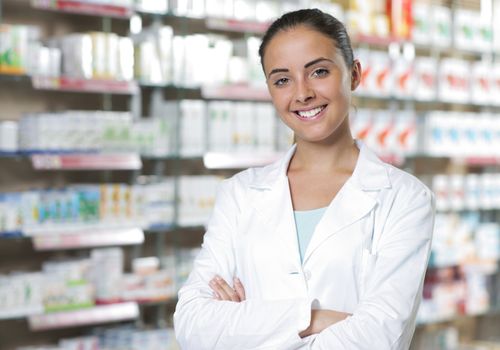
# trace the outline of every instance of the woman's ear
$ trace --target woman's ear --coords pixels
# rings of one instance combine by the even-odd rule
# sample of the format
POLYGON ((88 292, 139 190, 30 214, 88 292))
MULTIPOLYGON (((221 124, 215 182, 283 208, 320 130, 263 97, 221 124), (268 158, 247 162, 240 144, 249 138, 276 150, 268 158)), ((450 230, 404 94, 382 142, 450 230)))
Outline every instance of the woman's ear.
POLYGON ((353 63, 353 64, 351 72, 351 91, 354 91, 359 85, 361 81, 362 73, 362 69, 359 60, 355 59, 353 63))

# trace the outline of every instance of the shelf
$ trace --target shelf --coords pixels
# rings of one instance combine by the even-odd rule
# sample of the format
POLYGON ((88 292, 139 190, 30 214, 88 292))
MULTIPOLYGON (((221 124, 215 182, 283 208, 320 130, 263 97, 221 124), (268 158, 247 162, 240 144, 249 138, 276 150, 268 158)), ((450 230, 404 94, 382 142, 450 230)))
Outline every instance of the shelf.
POLYGON ((213 18, 206 18, 205 23, 207 29, 214 30, 228 31, 246 33, 248 32, 260 34, 264 34, 270 25, 271 23, 264 22, 250 21, 245 21, 233 19, 213 18))
POLYGON ((470 166, 485 166, 496 165, 500 165, 500 157, 496 157, 490 156, 492 157, 467 157, 464 159, 459 159, 455 161, 458 162, 466 162, 464 163, 470 166))
POLYGON ((134 153, 127 154, 122 154, 36 154, 31 156, 31 160, 33 167, 37 170, 138 170, 142 168, 142 162, 140 156, 134 153))
POLYGON ((30 77, 28 75, 20 74, 10 74, 2 72, 1 74, 0 72, 0 82, 28 82, 30 81, 30 77))
POLYGON ((34 307, 28 307, 20 308, 13 310, 1 310, 0 313, 0 320, 17 319, 25 318, 29 316, 34 315, 40 314, 44 311, 42 306, 37 306, 39 307, 32 306, 34 307))
POLYGON ((95 93, 116 94, 134 94, 138 92, 138 84, 134 81, 123 81, 100 79, 82 79, 66 77, 55 78, 51 77, 42 77, 36 76, 32 78, 32 84, 35 89, 46 90, 51 90, 73 92, 95 93))
POLYGON ((54 250, 71 249, 88 248, 110 246, 136 245, 144 243, 144 234, 142 230, 138 228, 131 228, 129 229, 101 230, 94 231, 71 232, 68 234, 41 234, 33 237, 33 245, 35 250, 40 251, 54 250))
POLYGON ((469 106, 481 108, 500 108, 500 105, 486 104, 481 104, 473 102, 455 102, 436 100, 419 100, 409 97, 404 97, 390 96, 386 97, 367 95, 369 94, 364 94, 354 93, 353 97, 360 100, 368 100, 388 102, 411 103, 419 104, 423 104, 434 107, 441 105, 447 105, 454 106, 452 105, 469 106))
POLYGON ((177 296, 173 296, 167 299, 149 300, 136 301, 140 307, 151 307, 158 306, 175 304, 178 300, 177 296))
POLYGON ((21 231, 16 231, 10 232, 10 231, 8 232, 0 232, 0 239, 16 239, 25 238, 25 237, 21 231))
POLYGON ((394 43, 400 44, 409 42, 409 40, 407 39, 395 37, 386 37, 373 35, 361 34, 353 36, 353 45, 358 45, 362 44, 378 46, 388 46, 394 43))
POLYGON ((237 169, 267 165, 279 159, 284 154, 276 152, 263 153, 259 154, 258 152, 241 152, 239 153, 235 152, 231 153, 217 152, 207 152, 203 157, 204 166, 208 169, 237 169))
POLYGON ((387 37, 373 35, 359 34, 352 37, 353 46, 369 45, 370 46, 387 47, 392 44, 397 44, 402 45, 406 44, 413 45, 417 50, 436 51, 455 55, 468 54, 466 55, 480 56, 494 53, 494 51, 485 51, 469 50, 457 48, 452 45, 450 46, 441 46, 430 44, 415 43, 411 39, 394 37, 391 36, 387 37))
POLYGON ((31 0, 32 6, 38 9, 56 11, 88 15, 121 18, 130 18, 133 13, 132 9, 128 7, 108 4, 91 3, 87 1, 67 0, 31 0))
MULTIPOLYGON (((284 155, 283 153, 277 152, 262 153, 254 152, 240 152, 242 153, 235 152, 231 153, 227 152, 207 152, 203 157, 204 166, 208 169, 242 169, 252 167, 264 166, 277 160, 284 155)), ((405 160, 405 156, 395 155, 384 155, 379 156, 383 161, 398 166, 404 164, 405 160)))
POLYGON ((456 321, 461 319, 473 317, 491 316, 495 316, 500 315, 500 308, 492 308, 494 309, 487 310, 483 312, 480 312, 472 314, 457 314, 449 316, 435 317, 435 318, 423 321, 417 321, 417 327, 423 327, 429 325, 433 325, 443 323, 447 323, 456 321))
POLYGON ((138 303, 131 302, 113 304, 96 306, 91 308, 72 311, 56 312, 47 314, 30 316, 28 320, 30 329, 36 331, 74 327, 107 323, 138 319, 139 313, 138 303))
POLYGON ((237 100, 262 101, 271 101, 271 97, 266 87, 254 87, 247 84, 231 84, 233 85, 209 86, 203 86, 201 89, 201 94, 203 98, 210 99, 237 100))

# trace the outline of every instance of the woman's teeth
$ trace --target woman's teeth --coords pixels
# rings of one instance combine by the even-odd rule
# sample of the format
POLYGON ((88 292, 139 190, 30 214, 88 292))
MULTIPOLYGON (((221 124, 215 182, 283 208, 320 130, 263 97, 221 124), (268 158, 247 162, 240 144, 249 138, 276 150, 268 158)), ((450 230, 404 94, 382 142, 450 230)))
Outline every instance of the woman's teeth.
POLYGON ((322 106, 306 111, 298 111, 297 114, 302 117, 305 118, 311 118, 315 116, 321 112, 325 107, 326 106, 322 106))

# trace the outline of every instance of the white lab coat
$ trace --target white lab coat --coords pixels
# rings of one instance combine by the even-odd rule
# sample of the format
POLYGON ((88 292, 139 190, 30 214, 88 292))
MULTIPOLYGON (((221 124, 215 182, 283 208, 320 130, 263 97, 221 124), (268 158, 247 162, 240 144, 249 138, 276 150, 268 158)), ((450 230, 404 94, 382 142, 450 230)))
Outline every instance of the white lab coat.
POLYGON ((286 169, 295 150, 295 145, 281 160, 262 168, 251 168, 225 180, 220 187, 201 251, 195 260, 193 270, 180 292, 174 319, 176 336, 183 350, 225 349, 230 350, 261 349, 312 349, 316 350, 355 349, 383 350, 408 348, 415 328, 415 317, 421 297, 424 276, 429 257, 434 220, 434 201, 431 191, 413 176, 379 160, 362 142, 357 141, 360 153, 354 172, 330 204, 316 228, 301 264, 286 169), (208 283, 217 273, 231 284, 233 276, 239 276, 245 288, 247 300, 240 303, 214 300, 208 283), (353 315, 315 335, 301 339, 298 334, 310 324, 311 308, 347 312, 353 315))

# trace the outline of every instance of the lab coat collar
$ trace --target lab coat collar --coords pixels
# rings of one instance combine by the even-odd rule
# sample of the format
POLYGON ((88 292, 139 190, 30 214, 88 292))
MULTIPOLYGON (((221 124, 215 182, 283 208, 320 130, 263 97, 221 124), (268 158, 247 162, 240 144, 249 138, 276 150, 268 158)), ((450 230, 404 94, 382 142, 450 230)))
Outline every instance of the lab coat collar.
MULTIPOLYGON (((356 144, 360 151, 358 159, 354 170, 349 182, 356 187, 364 191, 374 191, 391 187, 386 165, 360 140, 356 140, 356 144)), ((294 143, 282 158, 266 167, 267 171, 263 171, 257 174, 255 180, 251 185, 252 188, 259 189, 271 189, 281 180, 287 177, 287 169, 296 149, 296 145, 294 143)))

